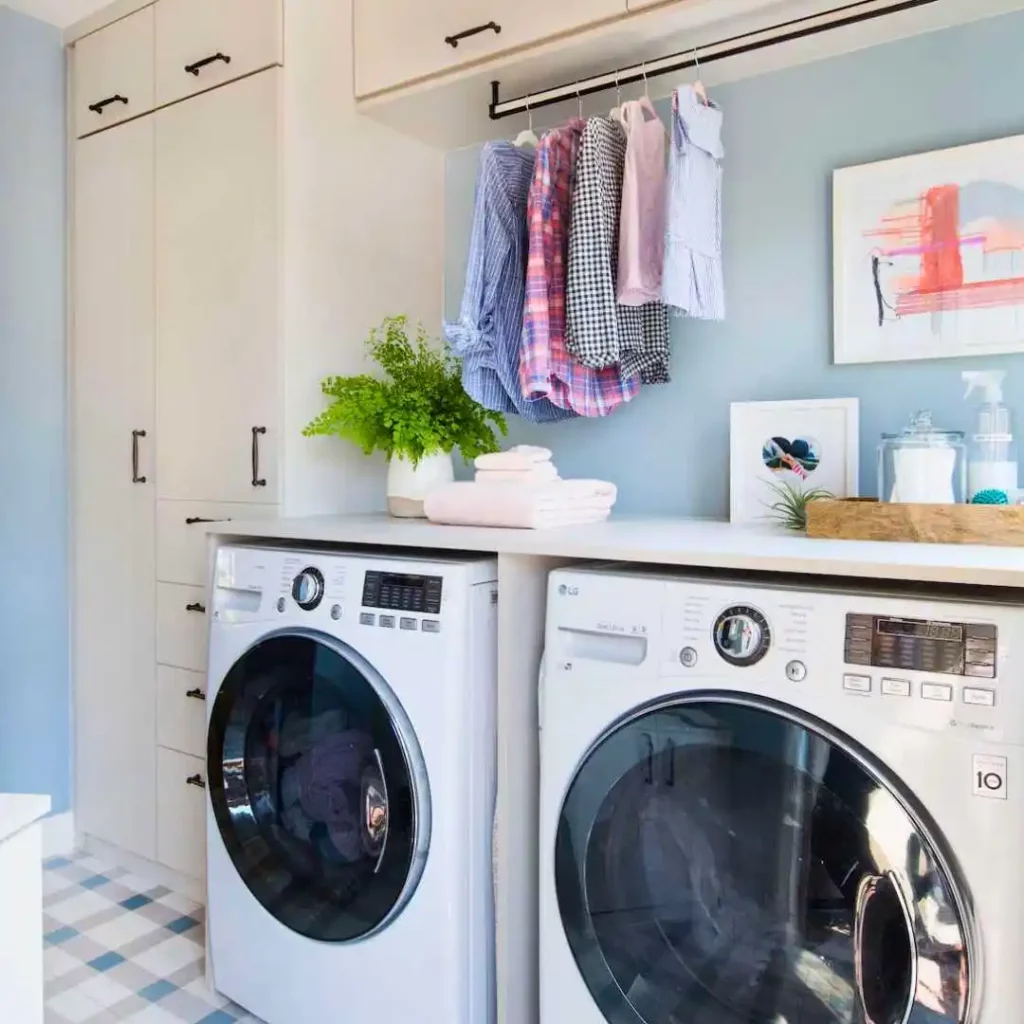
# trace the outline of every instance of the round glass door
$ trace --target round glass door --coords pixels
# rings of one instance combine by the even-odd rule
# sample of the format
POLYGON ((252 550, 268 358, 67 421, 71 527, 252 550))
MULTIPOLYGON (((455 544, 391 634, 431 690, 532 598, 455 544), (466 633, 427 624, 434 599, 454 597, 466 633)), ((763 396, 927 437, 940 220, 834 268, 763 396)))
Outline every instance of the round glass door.
POLYGON ((923 809, 868 753, 824 724, 769 701, 717 694, 698 694, 648 707, 609 731, 587 754, 567 792, 556 836, 555 877, 559 907, 568 942, 587 987, 610 1024, 942 1024, 968 1021, 973 944, 969 901, 953 860, 923 809))
POLYGON ((212 708, 208 738, 209 793, 219 831, 235 867, 254 896, 277 920, 304 936, 329 943, 362 939, 383 927, 399 913, 413 893, 424 868, 429 844, 430 810, 426 771, 410 722, 386 682, 359 654, 341 642, 317 633, 294 631, 271 635, 248 650, 226 675, 212 708))

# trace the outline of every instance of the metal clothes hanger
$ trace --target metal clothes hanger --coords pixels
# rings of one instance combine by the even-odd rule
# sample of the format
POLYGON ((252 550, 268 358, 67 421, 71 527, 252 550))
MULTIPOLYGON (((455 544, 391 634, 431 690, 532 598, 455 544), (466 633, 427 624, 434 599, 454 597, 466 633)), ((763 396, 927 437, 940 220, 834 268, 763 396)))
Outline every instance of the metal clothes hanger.
POLYGON ((579 119, 583 120, 583 104, 580 89, 580 84, 577 79, 576 86, 576 96, 578 103, 578 115, 579 119))
POLYGON ((698 48, 694 46, 693 57, 697 76, 693 86, 695 94, 703 105, 708 106, 710 101, 706 90, 700 78, 700 68, 698 52, 698 48))
POLYGON ((539 144, 539 140, 533 129, 533 117, 532 112, 527 99, 526 104, 526 110, 528 117, 528 127, 520 132, 514 141, 514 145, 519 148, 528 147, 528 146, 535 147, 539 144))
POLYGON ((620 80, 620 72, 617 68, 615 72, 616 104, 610 111, 609 116, 611 120, 622 121, 622 98, 620 80))

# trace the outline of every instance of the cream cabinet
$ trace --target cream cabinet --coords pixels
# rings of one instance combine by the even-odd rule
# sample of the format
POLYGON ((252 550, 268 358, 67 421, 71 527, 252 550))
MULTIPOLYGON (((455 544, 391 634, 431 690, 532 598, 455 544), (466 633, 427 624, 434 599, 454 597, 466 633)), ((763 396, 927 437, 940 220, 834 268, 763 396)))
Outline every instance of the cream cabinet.
MULTIPOLYGON (((205 852, 205 705, 208 629, 205 524, 211 520, 275 515, 280 486, 278 459, 282 396, 279 392, 281 84, 278 67, 255 71, 253 60, 232 68, 253 73, 77 139, 74 152, 73 317, 74 611, 77 823, 81 832, 195 877, 202 874, 205 852)), ((162 7, 194 29, 195 39, 228 10, 239 25, 252 9, 251 39, 262 38, 261 13, 280 5, 216 0, 219 15, 204 19, 187 0, 157 0, 156 45, 161 50, 162 7)), ((75 44, 75 109, 82 84, 96 81, 92 35, 75 44)))
POLYGON ((499 0, 354 0, 355 95, 365 96, 478 61, 628 14, 625 0, 499 0))
POLYGON ((161 106, 283 62, 283 13, 281 0, 159 0, 155 7, 156 25, 156 100, 161 106))
POLYGON ((280 482, 277 460, 279 433, 277 341, 279 330, 280 71, 273 69, 156 112, 157 488, 159 498, 276 504, 280 482))
POLYGON ((154 80, 154 7, 147 7, 78 41, 75 48, 74 105, 76 134, 82 136, 149 112, 155 105, 154 80))
POLYGON ((155 146, 152 118, 144 118, 75 143, 73 251, 74 279, 73 414, 73 644, 75 656, 76 808, 78 829, 145 857, 155 857, 155 576, 153 194, 155 146))

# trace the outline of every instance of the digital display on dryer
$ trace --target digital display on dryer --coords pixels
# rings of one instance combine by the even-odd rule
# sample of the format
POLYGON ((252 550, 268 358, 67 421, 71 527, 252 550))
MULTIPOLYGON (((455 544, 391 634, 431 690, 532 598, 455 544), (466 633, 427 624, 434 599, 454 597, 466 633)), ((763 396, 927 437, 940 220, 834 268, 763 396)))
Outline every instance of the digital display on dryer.
POLYGON ((977 624, 858 614, 848 614, 846 618, 845 659, 846 664, 978 678, 994 679, 996 675, 997 627, 991 624, 977 624))

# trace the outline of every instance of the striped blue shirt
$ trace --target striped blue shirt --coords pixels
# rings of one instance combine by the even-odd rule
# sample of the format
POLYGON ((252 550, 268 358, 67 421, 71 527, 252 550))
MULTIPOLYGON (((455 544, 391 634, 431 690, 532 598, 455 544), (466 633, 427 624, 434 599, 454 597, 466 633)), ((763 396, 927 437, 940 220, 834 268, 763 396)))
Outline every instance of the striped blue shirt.
POLYGON ((573 412, 557 408, 547 398, 524 398, 519 373, 528 249, 526 206, 534 168, 535 151, 500 141, 483 146, 477 178, 474 216, 463 297, 459 319, 444 324, 444 335, 454 352, 462 358, 462 383, 468 394, 487 409, 520 415, 534 423, 572 418, 573 412))

